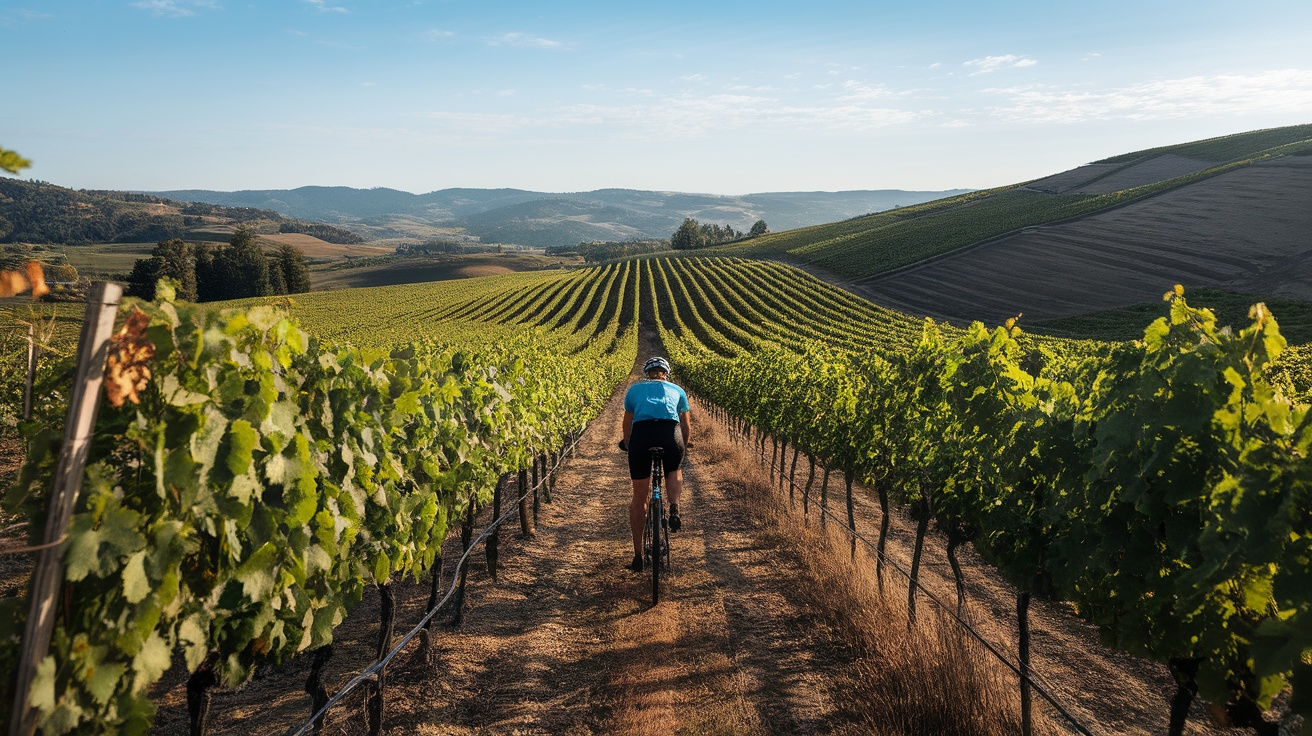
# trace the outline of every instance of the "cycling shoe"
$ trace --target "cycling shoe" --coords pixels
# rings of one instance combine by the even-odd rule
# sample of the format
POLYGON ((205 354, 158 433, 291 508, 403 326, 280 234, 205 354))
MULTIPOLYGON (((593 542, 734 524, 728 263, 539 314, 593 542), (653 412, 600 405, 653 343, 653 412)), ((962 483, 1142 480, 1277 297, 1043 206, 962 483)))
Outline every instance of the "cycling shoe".
POLYGON ((677 507, 671 506, 669 519, 668 522, 668 528, 673 532, 678 532, 681 528, 681 519, 678 512, 677 507))
POLYGON ((635 555, 631 563, 628 567, 632 572, 642 572, 644 568, 642 555, 635 555))

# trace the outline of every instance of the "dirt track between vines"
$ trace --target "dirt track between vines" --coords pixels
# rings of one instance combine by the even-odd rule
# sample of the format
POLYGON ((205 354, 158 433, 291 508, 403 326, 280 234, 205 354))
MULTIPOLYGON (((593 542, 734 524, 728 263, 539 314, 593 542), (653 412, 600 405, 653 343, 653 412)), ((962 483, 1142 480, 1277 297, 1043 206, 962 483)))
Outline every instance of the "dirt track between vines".
MULTIPOLYGON (((623 456, 614 447, 620 428, 622 393, 617 391, 561 471, 552 504, 542 504, 535 536, 524 539, 513 521, 503 528, 499 577, 490 579, 482 550, 475 551, 463 626, 438 630, 426 658, 413 643, 387 677, 386 734, 555 734, 1018 733, 1016 678, 940 619, 922 597, 918 630, 906 635, 905 583, 890 575, 888 598, 880 598, 872 579, 873 559, 862 549, 853 568, 840 527, 831 521, 829 543, 819 536, 815 506, 805 527, 799 505, 789 512, 786 492, 771 492, 751 450, 694 405, 694 446, 683 502, 685 529, 672 539, 675 569, 661 605, 650 606, 649 577, 628 572, 627 481, 623 456), (947 718, 954 726, 933 725, 935 718, 947 718)), ((1036 668, 1095 735, 1165 733, 1170 682, 1162 668, 1101 649, 1092 630, 1056 606, 1036 603, 1032 615, 1036 668)), ((303 655, 237 689, 214 694, 210 725, 212 734, 282 734, 308 716, 309 700, 302 689, 312 658, 303 655)), ((978 560, 965 559, 972 618, 1003 650, 1014 656, 1014 593, 978 560)), ((372 592, 339 629, 325 678, 330 693, 370 662, 377 630, 378 596, 372 592)), ((160 710, 155 733, 187 733, 185 681, 177 668, 155 693, 160 710)), ((397 636, 421 617, 429 588, 426 582, 397 584, 397 636)), ((951 601, 952 586, 940 541, 928 542, 923 576, 930 589, 951 601)), ((330 716, 327 734, 365 733, 364 698, 356 695, 330 716)), ((894 518, 891 546, 894 559, 909 561, 911 526, 900 516, 894 518)), ((1036 697, 1037 733, 1073 733, 1036 697)), ((878 505, 863 491, 857 502, 858 529, 877 530, 878 505)), ((843 492, 837 473, 831 479, 829 503, 841 515, 843 492)), ((1211 734, 1196 706, 1187 734, 1211 734)), ((445 549, 448 573, 461 551, 457 533, 445 549)), ((797 482, 806 478, 803 458, 797 482)), ((811 503, 819 503, 819 479, 811 503)))

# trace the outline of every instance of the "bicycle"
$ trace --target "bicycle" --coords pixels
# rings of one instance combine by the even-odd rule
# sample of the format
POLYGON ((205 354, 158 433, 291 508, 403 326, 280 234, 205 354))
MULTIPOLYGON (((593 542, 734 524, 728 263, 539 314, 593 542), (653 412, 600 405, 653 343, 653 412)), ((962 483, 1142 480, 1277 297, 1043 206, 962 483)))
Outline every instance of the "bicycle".
POLYGON ((658 604, 660 599, 661 578, 670 572, 670 556, 668 524, 663 496, 663 450, 659 446, 650 449, 652 456, 652 474, 647 506, 647 520, 644 530, 643 546, 644 552, 644 564, 650 567, 652 574, 652 605, 658 604))

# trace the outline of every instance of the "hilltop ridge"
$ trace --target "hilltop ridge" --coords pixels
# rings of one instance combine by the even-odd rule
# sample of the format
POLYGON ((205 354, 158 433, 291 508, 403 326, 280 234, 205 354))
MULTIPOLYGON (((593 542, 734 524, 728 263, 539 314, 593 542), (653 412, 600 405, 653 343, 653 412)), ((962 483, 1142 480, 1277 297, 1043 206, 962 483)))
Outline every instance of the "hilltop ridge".
POLYGON ((1219 137, 1115 156, 1029 182, 956 196, 852 220, 774 234, 720 250, 731 255, 772 258, 794 263, 890 308, 962 322, 980 319, 994 323, 1024 312, 1029 322, 1118 309, 1151 301, 1175 283, 1251 295, 1254 301, 1275 296, 1312 301, 1312 161, 1312 124, 1219 137))

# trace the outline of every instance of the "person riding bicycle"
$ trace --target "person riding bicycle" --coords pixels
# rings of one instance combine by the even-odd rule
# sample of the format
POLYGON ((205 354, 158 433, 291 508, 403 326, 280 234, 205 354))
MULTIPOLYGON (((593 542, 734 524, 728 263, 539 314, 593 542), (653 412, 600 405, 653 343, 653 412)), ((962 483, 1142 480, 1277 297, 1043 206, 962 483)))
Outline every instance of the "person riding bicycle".
POLYGON ((627 451, 633 494, 630 506, 630 518, 635 554, 630 568, 636 572, 643 570, 643 533, 647 512, 647 500, 650 489, 652 460, 650 448, 663 447, 663 466, 667 483, 666 494, 669 500, 669 530, 675 532, 680 531, 679 501, 682 489, 681 463, 690 435, 690 411, 686 392, 679 386, 669 381, 670 365, 664 357, 651 357, 644 365, 645 380, 633 384, 627 391, 624 404, 623 437, 619 444, 620 448, 627 451))

